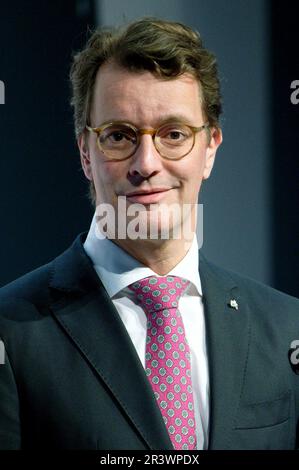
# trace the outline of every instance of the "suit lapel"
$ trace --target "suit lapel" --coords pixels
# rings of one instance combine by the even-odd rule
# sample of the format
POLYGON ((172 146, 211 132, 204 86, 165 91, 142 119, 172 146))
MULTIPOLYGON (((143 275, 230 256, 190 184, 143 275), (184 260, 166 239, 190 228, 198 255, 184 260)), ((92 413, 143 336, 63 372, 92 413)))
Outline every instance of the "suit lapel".
POLYGON ((207 341, 210 382, 210 422, 209 449, 226 449, 230 448, 231 433, 233 428, 235 416, 242 391, 250 340, 250 328, 248 307, 245 301, 241 296, 235 283, 223 270, 206 261, 200 251, 199 268, 202 285, 207 334, 207 341), (230 300, 236 300, 239 309, 230 306, 230 300))
POLYGON ((55 317, 70 339, 74 342, 84 358, 97 374, 116 400, 129 421, 149 449, 173 449, 172 445, 151 388, 139 358, 128 334, 115 308, 94 269, 82 246, 82 242, 85 234, 81 234, 76 240, 70 249, 54 260, 54 266, 50 286, 55 292, 56 299, 50 307, 55 317), (66 293, 61 297, 61 292, 66 293))

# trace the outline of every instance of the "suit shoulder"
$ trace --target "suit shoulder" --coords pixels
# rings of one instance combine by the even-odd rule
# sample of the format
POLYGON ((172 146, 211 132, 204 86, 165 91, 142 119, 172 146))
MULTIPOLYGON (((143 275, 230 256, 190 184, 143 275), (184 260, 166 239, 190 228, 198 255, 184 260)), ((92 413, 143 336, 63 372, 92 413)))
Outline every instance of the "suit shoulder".
POLYGON ((22 300, 34 303, 38 302, 44 295, 48 288, 50 276, 51 276, 51 269, 53 261, 50 262, 35 269, 23 275, 0 288, 0 304, 2 304, 13 300, 22 300))
POLYGON ((288 308, 294 307, 299 314, 299 299, 266 284, 249 277, 236 272, 230 271, 231 274, 236 280, 241 287, 242 284, 244 291, 245 289, 249 297, 253 297, 258 300, 262 301, 263 299, 270 303, 274 305, 281 306, 288 306, 288 308))
POLYGON ((82 247, 81 239, 85 233, 79 234, 71 246, 47 263, 25 274, 13 281, 0 288, 0 317, 19 318, 29 317, 34 312, 48 312, 49 305, 57 301, 67 292, 79 291, 80 284, 86 270, 85 263, 89 266, 86 255, 82 247))
POLYGON ((210 269, 214 272, 214 276, 221 278, 230 278, 233 283, 239 288, 240 295, 250 301, 251 305, 255 304, 262 307, 267 305, 267 308, 272 307, 273 311, 278 310, 286 309, 289 311, 293 311, 299 316, 299 299, 276 289, 266 284, 238 272, 225 268, 219 266, 211 261, 207 261, 201 253, 201 257, 208 264, 210 269))

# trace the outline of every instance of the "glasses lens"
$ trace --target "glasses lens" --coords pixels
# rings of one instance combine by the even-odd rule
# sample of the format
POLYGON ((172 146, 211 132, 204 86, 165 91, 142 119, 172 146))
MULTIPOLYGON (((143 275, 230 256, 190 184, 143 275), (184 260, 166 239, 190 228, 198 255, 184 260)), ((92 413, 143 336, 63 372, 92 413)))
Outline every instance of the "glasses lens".
POLYGON ((180 123, 171 123, 164 125, 157 131, 156 136, 156 145, 160 153, 164 156, 168 158, 180 158, 185 155, 191 151, 193 145, 194 137, 192 130, 187 126, 180 123))
POLYGON ((134 151, 137 144, 137 136, 135 131, 130 126, 122 124, 113 124, 108 126, 102 130, 98 137, 100 147, 107 157, 114 159, 123 159, 127 157, 134 151))

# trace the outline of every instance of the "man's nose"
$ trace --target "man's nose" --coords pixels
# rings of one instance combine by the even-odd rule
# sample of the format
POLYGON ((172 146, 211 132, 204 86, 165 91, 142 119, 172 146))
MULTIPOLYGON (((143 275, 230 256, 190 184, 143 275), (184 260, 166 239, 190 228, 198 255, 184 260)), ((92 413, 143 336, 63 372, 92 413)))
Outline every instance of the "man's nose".
POLYGON ((133 176, 138 175, 142 176, 143 178, 147 178, 152 175, 158 173, 163 168, 162 158, 156 149, 154 144, 153 137, 149 134, 144 134, 140 136, 140 142, 139 146, 135 152, 130 159, 130 163, 129 174, 133 176))

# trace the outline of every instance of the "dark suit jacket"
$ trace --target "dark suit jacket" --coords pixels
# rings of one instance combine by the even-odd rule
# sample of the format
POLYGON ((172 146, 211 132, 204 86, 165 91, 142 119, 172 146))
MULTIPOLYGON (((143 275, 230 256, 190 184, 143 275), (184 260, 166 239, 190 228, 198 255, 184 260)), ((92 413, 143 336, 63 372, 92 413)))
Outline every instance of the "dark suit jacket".
MULTIPOLYGON (((123 449, 164 450, 173 448, 147 378, 133 345, 113 304, 104 288, 82 246, 87 233, 78 236, 72 246, 54 260, 0 289, 0 336, 6 347, 5 364, 0 365, 0 449, 123 449)), ((216 267, 200 254, 199 268, 201 277, 205 310, 211 393, 209 449, 293 449, 298 447, 299 377, 292 371, 288 358, 290 343, 299 337, 299 300, 254 281, 216 267), (230 299, 235 299, 239 306, 238 310, 229 306, 230 299)))

